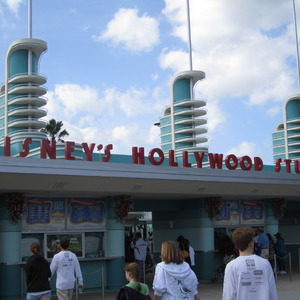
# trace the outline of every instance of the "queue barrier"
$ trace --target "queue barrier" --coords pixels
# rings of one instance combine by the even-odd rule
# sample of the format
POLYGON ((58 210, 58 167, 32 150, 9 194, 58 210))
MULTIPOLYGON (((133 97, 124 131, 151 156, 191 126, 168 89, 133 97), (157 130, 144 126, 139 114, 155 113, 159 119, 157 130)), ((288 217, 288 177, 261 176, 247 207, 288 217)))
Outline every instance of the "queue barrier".
POLYGON ((274 266, 275 264, 274 271, 275 279, 277 282, 277 276, 278 278, 277 273, 278 269, 277 268, 277 258, 280 259, 285 260, 283 259, 289 258, 289 272, 288 270, 290 281, 292 281, 292 266, 291 257, 291 253, 289 252, 286 256, 282 257, 277 255, 278 254, 274 254, 274 266))
POLYGON ((300 248, 298 248, 298 259, 299 269, 299 273, 300 271, 300 248))
MULTIPOLYGON (((99 272, 100 269, 101 271, 101 276, 102 296, 102 300, 106 299, 105 298, 105 290, 104 288, 105 284, 105 280, 104 269, 102 266, 102 268, 97 270, 94 272, 89 273, 83 272, 82 275, 87 274, 85 275, 90 275, 95 274, 99 272)), ((79 296, 82 292, 83 291, 79 289, 79 286, 77 277, 76 275, 76 279, 75 294, 75 299, 78 300, 79 298, 79 296)))

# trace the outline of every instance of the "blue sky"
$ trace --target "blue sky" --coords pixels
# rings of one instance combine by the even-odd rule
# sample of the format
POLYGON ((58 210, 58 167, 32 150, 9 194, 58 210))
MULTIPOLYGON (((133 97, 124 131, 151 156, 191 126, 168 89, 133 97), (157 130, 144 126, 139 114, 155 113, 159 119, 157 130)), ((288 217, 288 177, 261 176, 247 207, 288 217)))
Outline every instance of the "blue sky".
MULTIPOLYGON (((175 73, 189 69, 185 0, 114 0, 110 1, 96 0, 33 0, 33 37, 47 41, 48 49, 41 59, 39 72, 47 76, 48 120, 52 118, 63 121, 65 129, 70 133, 69 141, 114 145, 114 154, 130 154, 133 146, 144 147, 146 151, 160 146, 160 131, 153 124, 159 120, 165 106, 170 103, 170 80, 175 73)), ((266 164, 272 164, 272 132, 283 119, 282 106, 287 97, 298 93, 296 61, 296 51, 293 21, 292 0, 247 0, 190 0, 191 27, 193 54, 193 69, 206 72, 206 79, 197 85, 196 97, 207 100, 209 151, 213 153, 260 156, 266 164)), ((8 47, 14 40, 27 37, 27 0, 0 0, 0 83, 4 81, 5 57, 8 47)), ((296 0, 296 10, 300 18, 300 1, 296 0)))

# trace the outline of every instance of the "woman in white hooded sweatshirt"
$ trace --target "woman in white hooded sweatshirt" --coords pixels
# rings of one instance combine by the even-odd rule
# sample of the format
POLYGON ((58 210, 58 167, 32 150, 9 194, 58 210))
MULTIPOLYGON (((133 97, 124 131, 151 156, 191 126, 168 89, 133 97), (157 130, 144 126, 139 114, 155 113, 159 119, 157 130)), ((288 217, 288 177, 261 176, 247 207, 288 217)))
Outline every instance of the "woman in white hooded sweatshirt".
POLYGON ((153 300, 177 300, 181 299, 190 300, 200 300, 198 293, 198 282, 197 278, 195 274, 191 269, 188 263, 184 262, 184 258, 179 248, 175 242, 171 241, 167 241, 162 244, 161 255, 162 263, 157 264, 153 283, 154 296, 153 300))

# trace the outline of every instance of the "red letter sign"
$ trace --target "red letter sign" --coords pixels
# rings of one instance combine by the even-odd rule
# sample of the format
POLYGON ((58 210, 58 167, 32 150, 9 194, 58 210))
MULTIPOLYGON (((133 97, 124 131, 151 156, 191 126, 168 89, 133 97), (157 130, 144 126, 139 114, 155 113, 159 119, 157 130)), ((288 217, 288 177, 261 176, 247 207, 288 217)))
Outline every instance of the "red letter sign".
POLYGON ((235 170, 238 166, 238 161, 237 157, 233 154, 228 155, 225 159, 225 164, 229 171, 230 170, 235 170), (233 165, 231 165, 231 160, 233 161, 233 165))
POLYGON ((89 147, 87 143, 82 143, 82 146, 84 150, 86 157, 86 161, 92 161, 92 155, 95 145, 94 143, 90 144, 90 145, 89 147))
POLYGON ((286 171, 287 173, 291 173, 291 166, 290 168, 291 160, 289 159, 285 159, 284 161, 286 164, 286 171))
POLYGON ((201 152, 202 153, 196 152, 194 152, 194 154, 197 164, 197 168, 202 168, 202 164, 205 153, 201 152))
POLYGON ((50 144, 48 140, 41 140, 40 143, 41 153, 40 151, 40 156, 42 159, 46 159, 46 154, 48 154, 49 158, 52 159, 56 159, 56 142, 55 140, 51 140, 50 144))
POLYGON ((104 151, 105 155, 102 159, 102 162, 109 162, 109 161, 111 157, 110 149, 111 150, 113 149, 113 145, 112 144, 108 144, 110 145, 105 146, 104 151))
POLYGON ((218 169, 222 169, 222 166, 223 154, 215 154, 209 153, 208 156, 209 156, 210 168, 215 169, 216 164, 218 169))
POLYGON ((11 154, 11 149, 10 145, 11 147, 10 141, 10 137, 5 137, 4 142, 4 156, 10 156, 11 154))
POLYGON ((75 144, 75 142, 65 142, 65 159, 68 160, 75 160, 75 157, 71 156, 71 153, 74 152, 74 148, 73 147, 75 144))
POLYGON ((162 150, 158 148, 153 148, 155 149, 150 150, 148 157, 149 160, 152 165, 161 165, 164 161, 164 155, 162 150), (155 160, 154 155, 156 152, 159 156, 159 157, 158 161, 155 160))
POLYGON ((23 144, 23 149, 24 151, 19 153, 19 156, 22 157, 26 157, 29 153, 29 144, 33 143, 32 142, 32 138, 28 137, 30 138, 27 138, 24 140, 22 146, 23 144))
POLYGON ((294 163, 295 173, 299 174, 300 172, 300 164, 298 160, 295 160, 294 163))
POLYGON ((275 172, 280 172, 281 168, 281 164, 282 160, 281 158, 277 159, 276 160, 276 165, 275 172))
POLYGON ((250 157, 248 156, 244 156, 240 158, 240 163, 241 169, 247 171, 251 170, 252 166, 252 161, 250 157), (247 166, 245 165, 245 161, 247 162, 247 166))
POLYGON ((259 157, 254 157, 254 170, 257 171, 261 171, 263 168, 263 162, 261 158, 259 157))
POLYGON ((143 147, 139 148, 139 153, 137 147, 132 147, 132 163, 135 164, 145 164, 144 157, 144 149, 143 147))
POLYGON ((174 150, 169 150, 169 166, 176 166, 177 168, 178 164, 175 160, 174 150))
POLYGON ((183 151, 182 156, 183 154, 183 167, 191 167, 191 163, 188 162, 188 153, 187 151, 183 151))

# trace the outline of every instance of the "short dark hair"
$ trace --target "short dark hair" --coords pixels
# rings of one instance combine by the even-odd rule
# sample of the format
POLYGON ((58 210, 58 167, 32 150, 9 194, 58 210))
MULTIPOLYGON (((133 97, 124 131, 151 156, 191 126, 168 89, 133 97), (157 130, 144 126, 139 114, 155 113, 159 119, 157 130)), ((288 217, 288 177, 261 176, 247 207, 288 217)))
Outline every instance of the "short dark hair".
POLYGON ((233 232, 232 237, 234 243, 237 249, 241 251, 245 251, 248 248, 249 244, 253 239, 255 235, 255 234, 254 230, 250 227, 241 227, 239 228, 238 228, 233 232))
POLYGON ((180 235, 179 237, 178 235, 177 242, 182 243, 183 243, 184 239, 183 235, 180 235))
POLYGON ((64 236, 62 238, 61 236, 60 243, 60 247, 64 249, 68 249, 70 244, 70 241, 68 237, 64 236))

